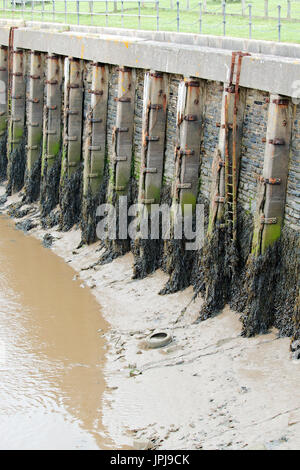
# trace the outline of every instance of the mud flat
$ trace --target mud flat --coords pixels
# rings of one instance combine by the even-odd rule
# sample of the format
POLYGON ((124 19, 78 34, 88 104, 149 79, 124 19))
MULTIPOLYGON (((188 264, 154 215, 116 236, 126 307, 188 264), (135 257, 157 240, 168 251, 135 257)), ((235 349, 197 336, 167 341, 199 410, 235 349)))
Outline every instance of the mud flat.
MULTIPOLYGON (((279 338, 277 329, 272 329, 268 334, 247 338, 241 336, 242 326, 238 315, 227 307, 218 315, 200 323, 195 323, 202 301, 199 297, 194 301, 192 288, 173 294, 162 296, 158 294, 168 277, 159 270, 143 280, 132 279, 132 254, 128 254, 102 266, 98 263, 102 249, 99 242, 78 248, 81 240, 80 230, 74 229, 65 233, 57 230, 57 226, 50 230, 41 229, 38 205, 22 206, 23 211, 29 210, 25 217, 17 220, 24 227, 34 227, 27 233, 47 242, 51 249, 77 271, 79 279, 90 288, 101 306, 102 314, 110 326, 106 332, 98 332, 106 338, 108 346, 104 370, 107 386, 103 400, 103 425, 115 448, 125 446, 136 448, 184 449, 300 449, 300 361, 290 360, 290 338, 279 338), (171 331, 174 339, 167 347, 154 350, 146 349, 145 338, 153 331, 163 330, 171 331)), ((9 205, 20 200, 20 195, 13 195, 0 209, 4 215, 9 205)), ((2 187, 0 194, 5 194, 2 187)))

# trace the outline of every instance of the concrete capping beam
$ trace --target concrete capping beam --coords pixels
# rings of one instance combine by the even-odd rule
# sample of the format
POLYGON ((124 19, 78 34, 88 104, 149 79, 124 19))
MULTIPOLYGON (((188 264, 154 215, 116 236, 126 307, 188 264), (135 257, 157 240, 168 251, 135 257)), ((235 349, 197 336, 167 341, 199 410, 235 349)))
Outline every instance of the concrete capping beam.
POLYGON ((30 21, 18 20, 9 20, 1 19, 0 26, 4 25, 24 27, 30 27, 36 29, 42 29, 60 31, 66 31, 96 34, 107 34, 117 36, 138 37, 145 40, 191 45, 197 45, 203 47, 208 47, 231 50, 241 50, 253 53, 285 57, 300 58, 300 45, 292 43, 282 43, 274 41, 259 40, 242 38, 226 37, 210 35, 203 35, 192 33, 183 33, 159 31, 149 31, 119 28, 115 28, 95 26, 74 25, 59 23, 30 21))
MULTIPOLYGON (((89 32, 75 32, 74 27, 69 27, 66 32, 61 25, 55 25, 61 27, 60 31, 50 29, 50 24, 48 29, 35 29, 31 27, 20 27, 15 32, 14 46, 26 49, 35 49, 37 43, 41 52, 48 52, 115 65, 122 65, 135 68, 150 69, 168 73, 187 75, 209 80, 226 82, 230 68, 232 49, 227 49, 189 44, 185 44, 147 39, 142 32, 138 31, 139 36, 126 36, 127 30, 121 30, 123 35, 107 34, 108 29, 102 28, 105 33, 95 33, 92 27, 88 28, 89 32)), ((243 59, 240 83, 242 87, 262 90, 273 93, 289 96, 294 96, 295 85, 300 76, 300 53, 299 59, 270 55, 254 54, 243 59)), ((0 44, 8 45, 9 26, 0 26, 0 44)), ((154 37, 158 37, 159 33, 155 33, 154 37)), ((169 33, 160 33, 164 36, 169 33)), ((205 37, 208 42, 210 38, 205 37)))

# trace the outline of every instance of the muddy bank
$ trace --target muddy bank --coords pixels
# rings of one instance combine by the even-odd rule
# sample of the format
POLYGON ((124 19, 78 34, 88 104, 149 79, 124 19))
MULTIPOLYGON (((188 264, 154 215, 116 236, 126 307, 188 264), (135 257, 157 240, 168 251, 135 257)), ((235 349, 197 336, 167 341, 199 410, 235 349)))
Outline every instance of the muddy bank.
MULTIPOLYGON (((300 402, 295 392, 299 387, 299 361, 292 361, 289 357, 289 339, 278 337, 278 331, 273 330, 269 334, 248 339, 241 336, 242 326, 237 315, 226 307, 218 316, 196 324, 203 302, 199 296, 195 300, 192 287, 183 291, 164 296, 158 295, 159 290, 168 280, 168 276, 160 270, 141 280, 132 279, 133 256, 130 252, 103 266, 97 262, 105 250, 99 242, 79 248, 82 233, 74 229, 65 233, 58 231, 58 226, 45 230, 40 227, 37 212, 36 219, 39 225, 28 232, 42 241, 47 233, 52 239, 51 248, 78 272, 83 283, 89 286, 101 305, 103 314, 112 327, 105 335, 109 343, 108 360, 105 369, 109 391, 104 396, 103 421, 117 448, 122 445, 137 447, 142 446, 161 449, 244 449, 294 449, 300 447, 300 402), (173 334, 173 342, 163 349, 150 350, 145 347, 145 339, 149 333, 163 329, 173 334)), ((10 197, 6 204, 13 202, 10 197)))

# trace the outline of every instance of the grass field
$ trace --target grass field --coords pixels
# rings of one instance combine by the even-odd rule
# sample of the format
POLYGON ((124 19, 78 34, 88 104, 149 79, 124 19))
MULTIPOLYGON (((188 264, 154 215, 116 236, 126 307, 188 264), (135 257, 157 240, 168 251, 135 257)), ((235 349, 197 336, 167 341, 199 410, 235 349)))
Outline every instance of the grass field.
MULTIPOLYGON (((121 1, 117 1, 117 11, 114 10, 114 1, 93 1, 93 15, 90 9, 91 2, 84 0, 79 0, 79 23, 83 25, 95 25, 130 28, 138 29, 153 30, 157 30, 157 11, 155 3, 148 0, 140 3, 140 20, 138 16, 138 2, 131 0, 123 0, 123 14, 121 1)), ((264 19, 264 0, 252 0, 252 20, 251 35, 255 39, 278 40, 278 4, 282 4, 281 15, 282 19, 281 26, 281 41, 300 43, 300 23, 294 22, 294 18, 300 20, 300 0, 292 1, 292 21, 287 20, 287 0, 269 0, 269 16, 274 18, 264 19)), ((34 0, 26 4, 23 12, 22 6, 16 6, 14 11, 8 11, 11 7, 10 0, 0 0, 0 18, 23 18, 29 20, 64 22, 78 24, 77 6, 78 2, 69 0, 65 1, 40 1, 34 0), (65 14, 65 6, 67 6, 67 10, 65 14)), ((243 17, 241 13, 241 1, 226 2, 226 36, 243 37, 249 37, 250 26, 249 25, 248 8, 246 9, 247 15, 243 17)), ((180 0, 179 29, 182 32, 200 33, 200 28, 199 14, 200 10, 198 0, 180 0), (187 11, 187 2, 190 6, 187 11)), ((218 0, 207 0, 207 10, 212 14, 202 14, 202 23, 201 30, 202 34, 224 35, 224 28, 222 10, 222 2, 218 0)), ((159 0, 159 30, 176 31, 178 27, 176 0, 159 0), (173 3, 174 9, 170 8, 173 3)))

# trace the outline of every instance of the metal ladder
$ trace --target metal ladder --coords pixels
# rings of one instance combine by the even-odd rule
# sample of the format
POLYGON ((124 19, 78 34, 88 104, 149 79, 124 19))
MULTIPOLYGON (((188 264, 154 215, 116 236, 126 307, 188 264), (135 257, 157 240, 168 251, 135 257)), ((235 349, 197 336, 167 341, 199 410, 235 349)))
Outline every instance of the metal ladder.
POLYGON ((229 230, 230 237, 233 242, 235 242, 237 238, 237 190, 238 186, 237 151, 237 119, 239 96, 239 86, 242 60, 244 56, 249 55, 248 53, 238 52, 233 52, 232 57, 229 84, 226 89, 227 93, 225 97, 225 198, 226 208, 225 210, 226 224, 229 230), (228 113, 228 93, 234 94, 233 122, 229 124, 228 113), (232 139, 232 150, 230 153, 230 142, 232 139))

